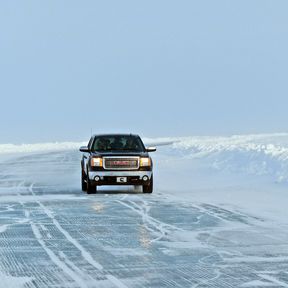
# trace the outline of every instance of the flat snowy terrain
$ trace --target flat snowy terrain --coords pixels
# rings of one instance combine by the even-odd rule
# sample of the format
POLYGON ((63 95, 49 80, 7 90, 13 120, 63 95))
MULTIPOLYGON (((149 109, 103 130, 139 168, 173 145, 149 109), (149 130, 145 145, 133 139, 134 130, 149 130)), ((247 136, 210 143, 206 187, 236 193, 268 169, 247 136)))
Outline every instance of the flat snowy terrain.
POLYGON ((152 155, 156 169, 154 173, 155 189, 152 195, 142 194, 141 189, 130 187, 105 187, 97 194, 88 196, 80 190, 80 153, 77 149, 84 143, 54 143, 27 145, 0 145, 0 288, 25 287, 119 287, 141 288, 146 287, 288 287, 288 134, 223 137, 199 137, 152 139, 144 139, 147 144, 158 144, 158 151, 152 155))

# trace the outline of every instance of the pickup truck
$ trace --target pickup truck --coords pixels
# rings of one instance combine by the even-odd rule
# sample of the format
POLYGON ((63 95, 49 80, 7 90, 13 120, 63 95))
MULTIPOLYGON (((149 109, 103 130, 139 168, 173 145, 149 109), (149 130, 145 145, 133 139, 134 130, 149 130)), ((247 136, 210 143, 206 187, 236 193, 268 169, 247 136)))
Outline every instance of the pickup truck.
POLYGON ((97 187, 103 185, 141 185, 143 188, 143 193, 153 193, 153 163, 151 158, 148 153, 156 151, 156 147, 145 147, 141 139, 138 135, 130 134, 102 134, 92 136, 87 146, 80 147, 80 151, 83 153, 81 161, 81 178, 82 190, 87 192, 87 194, 97 193, 97 187))

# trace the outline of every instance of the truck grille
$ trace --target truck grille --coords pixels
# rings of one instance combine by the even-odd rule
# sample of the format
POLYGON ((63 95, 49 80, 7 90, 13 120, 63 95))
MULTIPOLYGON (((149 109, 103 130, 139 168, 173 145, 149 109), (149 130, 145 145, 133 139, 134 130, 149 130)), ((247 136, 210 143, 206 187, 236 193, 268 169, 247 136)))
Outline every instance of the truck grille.
POLYGON ((137 170, 139 167, 139 157, 104 157, 104 169, 117 170, 137 170))

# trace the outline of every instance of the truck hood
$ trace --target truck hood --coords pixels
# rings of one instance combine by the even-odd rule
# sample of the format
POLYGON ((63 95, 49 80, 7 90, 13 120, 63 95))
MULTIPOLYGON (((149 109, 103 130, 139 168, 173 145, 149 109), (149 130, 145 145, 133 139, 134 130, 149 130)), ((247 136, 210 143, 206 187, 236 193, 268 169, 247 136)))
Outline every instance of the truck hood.
POLYGON ((148 153, 146 152, 139 152, 119 151, 100 152, 98 152, 94 151, 94 152, 91 153, 92 155, 97 157, 98 156, 135 156, 144 157, 148 157, 148 153))

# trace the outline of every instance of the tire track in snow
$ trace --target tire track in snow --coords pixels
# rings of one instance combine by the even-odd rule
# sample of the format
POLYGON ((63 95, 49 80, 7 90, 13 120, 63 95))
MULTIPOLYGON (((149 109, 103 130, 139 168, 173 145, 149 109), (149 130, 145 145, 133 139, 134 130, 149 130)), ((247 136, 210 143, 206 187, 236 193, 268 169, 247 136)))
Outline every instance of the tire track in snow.
POLYGON ((70 269, 66 264, 66 263, 61 260, 51 249, 46 246, 45 241, 44 241, 39 229, 36 224, 31 221, 30 224, 34 235, 38 242, 42 247, 49 257, 53 263, 59 267, 65 273, 71 277, 80 287, 88 287, 83 279, 76 274, 74 270, 70 269))
MULTIPOLYGON (((92 255, 74 238, 72 237, 68 231, 64 229, 54 216, 52 211, 46 207, 43 203, 38 200, 36 201, 35 201, 43 211, 52 221, 54 225, 65 237, 72 245, 80 251, 83 258, 91 265, 100 272, 104 272, 104 269, 102 265, 93 259, 92 255)), ((121 282, 122 281, 112 275, 103 273, 103 277, 104 276, 118 288, 128 288, 125 284, 121 282)), ((35 196, 33 189, 34 184, 31 184, 29 188, 28 187, 29 193, 30 191, 33 196, 35 196)), ((66 266, 71 270, 67 265, 66 266)), ((64 263, 61 261, 60 259, 61 263, 64 263)), ((65 268, 68 272, 67 268, 65 268)), ((50 252, 49 253, 53 256, 50 252)), ((58 264, 60 264, 59 261, 58 264)))
MULTIPOLYGON (((24 210, 25 219, 29 221, 34 236, 37 241, 53 263, 59 268, 67 275, 76 283, 82 288, 90 287, 86 285, 85 281, 82 277, 78 276, 76 272, 72 269, 64 262, 49 248, 47 246, 39 229, 37 224, 33 222, 33 221, 30 216, 30 212, 26 209, 24 204, 20 199, 19 201, 24 210)), ((32 192, 34 183, 33 185, 32 183, 31 185, 28 189, 29 192, 32 192)), ((20 192, 17 196, 21 196, 20 192)))
POLYGON ((284 281, 281 281, 277 279, 274 277, 267 275, 258 275, 263 279, 264 279, 268 281, 270 281, 271 284, 275 284, 280 286, 278 287, 288 287, 288 284, 283 282, 284 281))
MULTIPOLYGON (((164 237, 164 236, 169 233, 161 227, 162 226, 156 223, 151 219, 152 217, 148 215, 149 209, 139 209, 134 207, 132 203, 132 205, 130 205, 120 200, 117 200, 120 204, 132 210, 141 216, 145 227, 149 232, 154 233, 160 234, 157 238, 150 240, 151 243, 154 242, 158 241, 164 237), (149 225, 152 227, 151 229, 149 226, 149 225)), ((129 201, 127 202, 131 202, 133 201, 129 201)))
POLYGON ((74 238, 65 230, 55 218, 52 212, 45 206, 39 201, 35 202, 41 207, 44 212, 52 221, 55 227, 64 235, 66 239, 78 249, 85 260, 95 268, 101 271, 102 269, 103 271, 103 266, 94 260, 89 252, 74 238))
POLYGON ((161 234, 156 238, 151 240, 150 242, 155 242, 160 240, 171 232, 171 229, 179 231, 186 231, 176 226, 162 222, 156 219, 149 215, 150 208, 146 201, 143 201, 143 206, 138 205, 137 203, 130 200, 126 203, 122 200, 117 200, 115 201, 126 207, 134 211, 141 216, 146 229, 151 232, 161 234))

